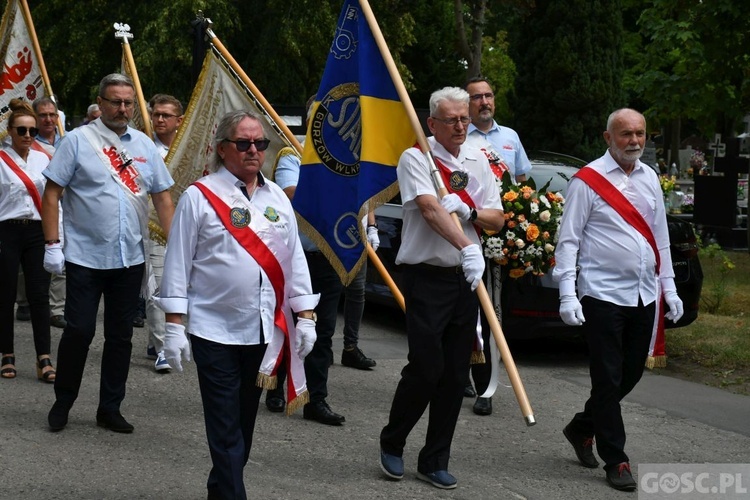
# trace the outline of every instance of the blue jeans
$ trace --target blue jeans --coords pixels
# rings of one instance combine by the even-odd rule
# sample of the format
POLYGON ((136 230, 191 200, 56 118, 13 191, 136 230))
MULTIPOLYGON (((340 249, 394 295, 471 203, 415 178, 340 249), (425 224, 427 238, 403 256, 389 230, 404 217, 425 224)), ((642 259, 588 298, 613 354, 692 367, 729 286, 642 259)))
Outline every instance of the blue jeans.
POLYGON ((143 264, 125 268, 99 270, 66 262, 67 281, 65 315, 67 323, 59 343, 57 374, 55 385, 56 399, 72 405, 78 396, 88 352, 96 330, 96 322, 100 299, 104 296, 104 342, 101 366, 99 413, 119 412, 120 405, 125 396, 132 347, 133 317, 136 311, 144 268, 143 264))

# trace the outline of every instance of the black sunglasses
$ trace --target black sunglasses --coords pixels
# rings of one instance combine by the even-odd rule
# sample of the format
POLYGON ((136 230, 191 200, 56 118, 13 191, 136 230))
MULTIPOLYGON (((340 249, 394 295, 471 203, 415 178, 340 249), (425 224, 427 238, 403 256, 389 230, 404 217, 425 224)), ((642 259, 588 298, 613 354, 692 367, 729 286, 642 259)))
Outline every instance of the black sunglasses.
POLYGON ((264 139, 253 141, 243 139, 237 140, 225 139, 226 142, 230 142, 235 144, 236 148, 240 152, 244 152, 249 151, 250 147, 254 145, 257 151, 265 151, 269 146, 271 141, 268 139, 264 139))
POLYGON ((34 127, 19 126, 15 127, 14 127, 17 132, 20 136, 24 136, 29 132, 31 137, 32 137, 36 136, 38 132, 38 128, 34 127))

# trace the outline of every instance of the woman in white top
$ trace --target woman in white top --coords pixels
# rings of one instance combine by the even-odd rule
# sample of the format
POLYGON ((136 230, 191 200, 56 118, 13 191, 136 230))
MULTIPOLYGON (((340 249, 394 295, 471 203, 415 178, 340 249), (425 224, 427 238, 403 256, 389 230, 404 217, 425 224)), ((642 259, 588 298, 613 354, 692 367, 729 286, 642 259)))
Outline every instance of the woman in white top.
POLYGON ((28 302, 30 309, 34 341, 37 357, 36 366, 38 379, 48 383, 54 382, 56 374, 50 359, 49 287, 50 275, 43 269, 43 261, 45 244, 41 222, 41 196, 45 182, 42 172, 49 162, 48 156, 31 148, 37 131, 35 115, 30 105, 18 98, 10 101, 11 114, 7 123, 11 144, 0 152, 0 276, 0 331, 0 376, 5 379, 14 379, 17 374, 15 365, 13 312, 15 300, 19 265, 23 267, 28 302))

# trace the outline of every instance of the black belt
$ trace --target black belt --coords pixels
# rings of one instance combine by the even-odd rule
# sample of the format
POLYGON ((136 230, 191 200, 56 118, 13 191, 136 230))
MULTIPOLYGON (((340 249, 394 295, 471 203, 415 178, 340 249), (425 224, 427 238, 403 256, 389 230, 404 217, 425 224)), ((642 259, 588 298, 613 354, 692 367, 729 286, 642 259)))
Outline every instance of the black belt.
POLYGON ((461 265, 448 267, 438 266, 422 263, 416 264, 404 264, 413 268, 439 274, 447 274, 452 275, 463 274, 463 270, 461 265))
POLYGON ((41 224, 41 220, 25 219, 10 219, 8 220, 0 221, 0 222, 8 224, 18 225, 22 225, 41 224))

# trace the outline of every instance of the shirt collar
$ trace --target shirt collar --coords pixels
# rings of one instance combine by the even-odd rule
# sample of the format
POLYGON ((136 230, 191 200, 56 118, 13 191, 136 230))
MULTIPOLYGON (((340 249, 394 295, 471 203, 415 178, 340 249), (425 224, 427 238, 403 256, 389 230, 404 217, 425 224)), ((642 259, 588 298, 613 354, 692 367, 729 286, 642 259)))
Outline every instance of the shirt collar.
POLYGON ((495 131, 500 132, 500 127, 497 122, 493 120, 493 123, 490 129, 486 133, 480 130, 472 123, 470 123, 467 129, 467 136, 475 132, 484 136, 486 136, 495 131))
MULTIPOLYGON (((232 184, 239 187, 242 186, 246 186, 246 183, 238 178, 222 165, 216 173, 216 174, 220 176, 232 184)), ((259 171, 257 175, 258 182, 257 187, 265 186, 266 182, 264 177, 260 171, 259 171)))
MULTIPOLYGON (((624 175, 628 175, 621 169, 620 165, 616 162, 609 149, 607 149, 605 155, 605 168, 607 173, 611 173, 613 171, 618 170, 624 174, 624 175)), ((631 175, 638 171, 642 170, 644 164, 640 160, 636 160, 634 168, 630 175, 631 175)))

